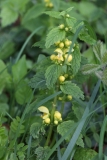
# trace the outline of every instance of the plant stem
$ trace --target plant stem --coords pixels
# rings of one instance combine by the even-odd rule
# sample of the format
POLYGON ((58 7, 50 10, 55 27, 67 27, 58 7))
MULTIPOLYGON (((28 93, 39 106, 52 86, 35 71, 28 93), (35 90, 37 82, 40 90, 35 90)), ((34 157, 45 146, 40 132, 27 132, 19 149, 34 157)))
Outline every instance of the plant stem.
MULTIPOLYGON (((46 146, 50 145, 49 144, 52 133, 53 128, 53 124, 51 124, 49 130, 47 138, 45 145, 46 146)), ((53 107, 51 113, 51 122, 53 122, 54 118, 54 113, 56 108, 57 96, 54 98, 53 107)))

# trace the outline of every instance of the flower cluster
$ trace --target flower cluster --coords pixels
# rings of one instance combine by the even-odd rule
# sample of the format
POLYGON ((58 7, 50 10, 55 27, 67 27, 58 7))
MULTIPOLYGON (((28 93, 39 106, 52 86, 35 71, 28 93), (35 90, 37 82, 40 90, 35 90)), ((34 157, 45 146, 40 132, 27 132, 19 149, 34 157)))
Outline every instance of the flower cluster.
MULTIPOLYGON (((65 63, 69 64, 72 60, 72 55, 70 54, 68 54, 70 47, 70 46, 72 43, 73 42, 67 39, 64 39, 66 40, 56 42, 55 45, 57 47, 54 52, 57 54, 52 54, 50 57, 51 60, 56 63, 62 65, 64 63, 65 63)), ((71 52, 75 51, 74 50, 73 48, 71 52)))
POLYGON ((57 124, 62 121, 62 117, 60 112, 59 111, 55 111, 54 115, 53 122, 52 121, 50 117, 50 114, 48 108, 44 106, 41 106, 37 109, 44 114, 41 115, 41 117, 43 120, 43 124, 48 125, 51 123, 54 123, 55 125, 59 125, 57 124))
POLYGON ((53 3, 49 0, 44 0, 45 4, 46 7, 51 8, 53 7, 53 3))

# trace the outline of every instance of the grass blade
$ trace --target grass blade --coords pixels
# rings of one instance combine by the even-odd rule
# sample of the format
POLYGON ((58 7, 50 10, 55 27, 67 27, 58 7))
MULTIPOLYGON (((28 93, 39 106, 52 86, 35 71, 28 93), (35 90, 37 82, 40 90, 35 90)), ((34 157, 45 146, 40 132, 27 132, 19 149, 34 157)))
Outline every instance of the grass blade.
POLYGON ((87 105, 82 118, 74 133, 72 138, 68 145, 66 150, 65 151, 63 157, 62 155, 62 160, 67 160, 67 159, 72 151, 73 151, 73 149, 79 136, 81 132, 83 127, 84 127, 85 122, 89 113, 89 109, 92 104, 93 103, 95 98, 100 86, 101 81, 98 81, 93 91, 92 95, 88 104, 87 105))
POLYGON ((106 130, 107 122, 107 114, 106 117, 104 119, 101 130, 100 134, 99 147, 99 160, 103 160, 103 147, 104 135, 106 130))
POLYGON ((34 34, 38 32, 39 30, 43 28, 43 26, 42 26, 40 27, 39 27, 32 32, 27 39, 23 45, 19 53, 18 54, 18 55, 15 62, 17 62, 20 58, 23 52, 23 51, 25 48, 30 39, 32 38, 34 34))

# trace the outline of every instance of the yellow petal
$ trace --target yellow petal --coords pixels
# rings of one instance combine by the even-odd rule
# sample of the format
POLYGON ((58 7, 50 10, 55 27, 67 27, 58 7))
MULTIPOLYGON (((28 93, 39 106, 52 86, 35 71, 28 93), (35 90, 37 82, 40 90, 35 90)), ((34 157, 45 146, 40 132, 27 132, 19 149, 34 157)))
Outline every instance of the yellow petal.
POLYGON ((63 53, 61 49, 59 48, 57 48, 54 52, 60 53, 62 56, 63 53))
POLYGON ((38 109, 39 111, 45 113, 49 114, 49 112, 48 108, 47 108, 44 106, 40 106, 38 109))

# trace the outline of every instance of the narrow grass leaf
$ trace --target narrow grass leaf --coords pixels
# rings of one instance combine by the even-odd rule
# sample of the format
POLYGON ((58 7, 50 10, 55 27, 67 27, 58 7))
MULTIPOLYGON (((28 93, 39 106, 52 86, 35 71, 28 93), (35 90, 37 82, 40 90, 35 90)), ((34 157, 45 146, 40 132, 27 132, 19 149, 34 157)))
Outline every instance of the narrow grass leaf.
POLYGON ((19 52, 15 62, 17 62, 20 58, 26 46, 35 33, 36 33, 40 30, 44 28, 43 27, 44 26, 39 27, 32 32, 26 40, 21 49, 20 52, 19 52))
POLYGON ((106 117, 104 119, 101 130, 100 134, 99 147, 99 160, 103 160, 103 148, 104 136, 106 131, 107 121, 107 114, 106 117))
POLYGON ((32 137, 31 135, 29 138, 28 145, 27 156, 27 160, 29 160, 31 147, 32 137))
POLYGON ((63 157, 62 155, 62 160, 67 160, 67 159, 72 151, 80 134, 81 133, 81 129, 82 130, 86 120, 89 113, 89 109, 93 102, 99 89, 101 81, 98 81, 93 91, 92 95, 88 104, 87 105, 82 118, 78 126, 75 131, 71 140, 68 145, 66 150, 65 151, 63 157))

